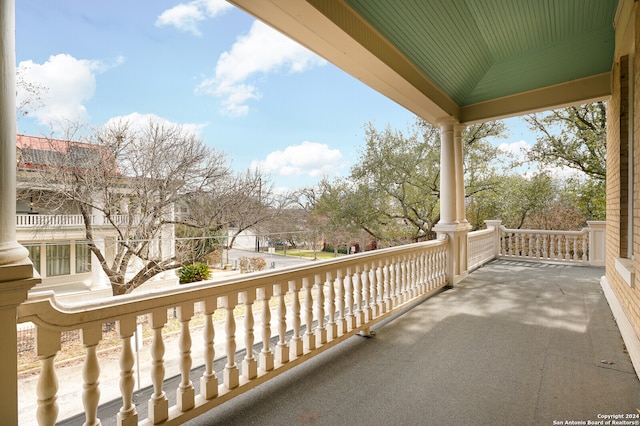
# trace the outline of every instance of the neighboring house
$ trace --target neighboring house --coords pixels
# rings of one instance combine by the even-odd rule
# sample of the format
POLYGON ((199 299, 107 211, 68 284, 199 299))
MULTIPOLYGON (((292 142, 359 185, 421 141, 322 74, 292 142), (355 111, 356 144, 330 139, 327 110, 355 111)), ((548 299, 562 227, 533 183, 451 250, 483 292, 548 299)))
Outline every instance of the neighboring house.
MULTIPOLYGON (((70 202, 55 205, 55 210, 46 203, 46 194, 51 188, 43 188, 40 182, 42 174, 53 164, 64 164, 64 156, 74 156, 73 164, 90 164, 94 160, 101 157, 99 147, 83 143, 22 135, 17 135, 17 180, 18 196, 16 200, 16 226, 17 240, 28 249, 30 258, 42 279, 42 283, 35 287, 31 292, 51 290, 69 299, 86 298, 90 291, 92 297, 110 296, 112 292, 108 279, 101 266, 87 245, 84 220, 77 206, 70 202)), ((99 213, 91 217, 94 228, 94 241, 101 245, 107 258, 113 258, 117 232, 99 213)), ((162 238, 163 252, 168 253, 173 251, 173 227, 170 227, 162 238)), ((157 276, 154 281, 170 284, 177 282, 174 271, 157 276)))

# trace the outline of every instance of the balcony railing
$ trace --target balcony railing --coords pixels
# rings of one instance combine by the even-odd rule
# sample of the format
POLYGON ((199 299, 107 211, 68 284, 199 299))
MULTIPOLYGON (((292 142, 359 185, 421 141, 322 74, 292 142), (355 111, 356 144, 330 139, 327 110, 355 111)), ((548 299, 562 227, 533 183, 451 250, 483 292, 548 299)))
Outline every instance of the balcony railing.
POLYGON ((220 282, 202 282, 154 294, 130 295, 79 307, 60 306, 53 297, 27 301, 19 307, 19 322, 32 322, 36 325, 37 355, 41 363, 38 385, 38 404, 36 416, 40 424, 55 424, 58 414, 57 400, 58 384, 54 360, 61 347, 61 332, 79 329, 85 350, 84 365, 84 383, 76 384, 81 391, 87 425, 96 424, 100 392, 100 360, 95 351, 102 337, 103 324, 115 322, 121 340, 120 379, 122 406, 118 414, 118 424, 138 424, 138 415, 133 399, 135 385, 132 340, 139 318, 147 316, 153 332, 151 373, 154 391, 149 401, 148 417, 140 424, 155 424, 167 421, 182 422, 241 393, 322 352, 356 333, 367 333, 371 326, 413 302, 423 299, 445 285, 447 240, 441 240, 370 252, 306 266, 248 275, 220 282), (181 382, 176 391, 176 405, 169 408, 163 383, 165 347, 161 330, 167 322, 167 310, 175 308, 180 324, 179 349, 181 382), (189 325, 197 305, 203 310, 205 319, 203 338, 205 371, 200 384, 200 394, 196 395, 190 376, 192 339, 189 325), (244 311, 244 358, 236 361, 236 307, 244 311), (226 362, 222 377, 217 377, 213 371, 216 341, 223 345, 226 362), (220 336, 214 334, 213 317, 216 312, 223 318, 225 332, 220 336), (260 353, 254 353, 255 333, 261 337, 260 353), (258 333, 254 332, 254 316, 260 313, 258 333), (274 335, 278 342, 272 344, 274 335))
MULTIPOLYGON (((82 215, 56 215, 34 214, 16 214, 16 227, 19 229, 34 227, 84 227, 84 220, 82 215)), ((134 225, 139 222, 139 216, 123 215, 113 215, 108 218, 102 215, 91 215, 91 224, 95 226, 106 225, 111 222, 116 225, 120 226, 129 224, 134 225)))
POLYGON ((16 217, 16 228, 39 227, 44 227, 48 226, 55 227, 71 227, 84 226, 84 222, 81 215, 50 215, 28 214, 18 214, 16 217))
MULTIPOLYGON (((58 381, 55 359, 61 348, 61 335, 78 330, 84 347, 83 383, 74 384, 83 401, 86 425, 98 424, 97 414, 101 391, 100 384, 101 359, 97 354, 97 346, 103 338, 104 325, 116 323, 120 342, 119 385, 122 405, 118 414, 118 425, 136 424, 181 423, 266 381, 358 333, 366 335, 374 324, 433 294, 446 285, 449 242, 445 239, 374 251, 301 266, 240 276, 222 281, 206 281, 152 293, 134 294, 77 306, 61 306, 53 295, 41 295, 22 304, 18 309, 18 322, 36 324, 36 353, 40 361, 36 416, 39 425, 53 425, 58 419, 58 381), (135 373, 134 335, 143 318, 151 329, 150 363, 137 368, 147 369, 154 392, 148 402, 148 417, 141 420, 134 404, 135 373), (179 324, 179 338, 176 350, 179 358, 180 382, 176 389, 164 389, 165 371, 165 339, 162 332, 168 320, 168 311, 175 311, 179 324), (202 346, 204 370, 198 396, 191 380, 192 350, 202 346), (202 335, 192 336, 191 327, 195 312, 203 313, 204 321, 202 335), (212 363, 219 358, 226 360, 222 373, 215 374, 212 363), (170 408, 166 392, 175 392, 176 404, 170 408), (237 359, 238 340, 245 351, 242 359, 237 359)), ((591 222, 589 228, 577 232, 518 230, 506 229, 497 221, 490 221, 486 230, 469 233, 467 240, 467 263, 469 271, 497 257, 535 261, 547 260, 596 265, 600 261, 595 253, 604 253, 604 224, 591 222)))

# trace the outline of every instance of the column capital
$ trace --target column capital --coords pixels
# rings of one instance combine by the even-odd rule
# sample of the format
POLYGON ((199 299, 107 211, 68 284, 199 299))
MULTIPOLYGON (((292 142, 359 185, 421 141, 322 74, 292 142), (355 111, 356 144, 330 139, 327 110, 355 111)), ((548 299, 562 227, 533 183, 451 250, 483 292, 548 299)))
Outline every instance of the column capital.
POLYGON ((441 118, 436 121, 437 126, 441 128, 439 129, 447 128, 453 130, 454 126, 458 124, 458 121, 452 117, 444 117, 446 118, 441 118))
POLYGON ((455 123, 454 126, 454 131, 456 136, 460 136, 461 138, 462 133, 467 127, 467 125, 465 124, 461 124, 455 123))

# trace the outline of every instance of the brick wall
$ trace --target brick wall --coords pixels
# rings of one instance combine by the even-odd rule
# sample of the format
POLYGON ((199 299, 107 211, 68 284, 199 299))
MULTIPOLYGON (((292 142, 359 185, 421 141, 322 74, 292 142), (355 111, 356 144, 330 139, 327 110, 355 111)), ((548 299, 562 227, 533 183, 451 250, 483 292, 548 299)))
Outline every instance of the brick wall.
MULTIPOLYGON (((637 335, 640 336, 640 116, 640 60, 636 60, 629 72, 633 72, 634 79, 633 96, 634 104, 631 110, 628 100, 629 88, 628 59, 620 54, 616 59, 613 70, 613 94, 608 104, 607 117, 607 243, 606 276, 637 335), (616 273, 615 258, 627 256, 627 219, 629 204, 627 198, 627 176, 629 161, 633 161, 633 236, 634 269, 637 273, 633 289, 616 273), (633 159, 627 157, 628 147, 625 139, 629 140, 629 119, 633 120, 633 142, 633 159)), ((640 50, 640 15, 636 14, 635 19, 636 59, 640 50)))

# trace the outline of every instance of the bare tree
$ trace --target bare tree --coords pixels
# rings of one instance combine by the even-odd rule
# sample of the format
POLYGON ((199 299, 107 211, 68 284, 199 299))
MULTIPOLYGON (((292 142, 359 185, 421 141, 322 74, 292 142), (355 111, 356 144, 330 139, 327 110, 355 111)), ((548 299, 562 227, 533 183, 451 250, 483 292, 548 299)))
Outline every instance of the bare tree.
POLYGON ((151 120, 142 128, 137 128, 127 121, 120 121, 95 132, 82 143, 49 139, 49 149, 22 149, 21 156, 23 182, 33 202, 54 213, 73 208, 83 217, 86 241, 110 281, 114 295, 129 293, 159 273, 177 268, 194 260, 173 248, 159 243, 172 235, 172 227, 176 222, 174 215, 175 205, 198 194, 210 192, 228 180, 231 173, 223 154, 208 147, 198 138, 183 127, 158 120, 151 120))

